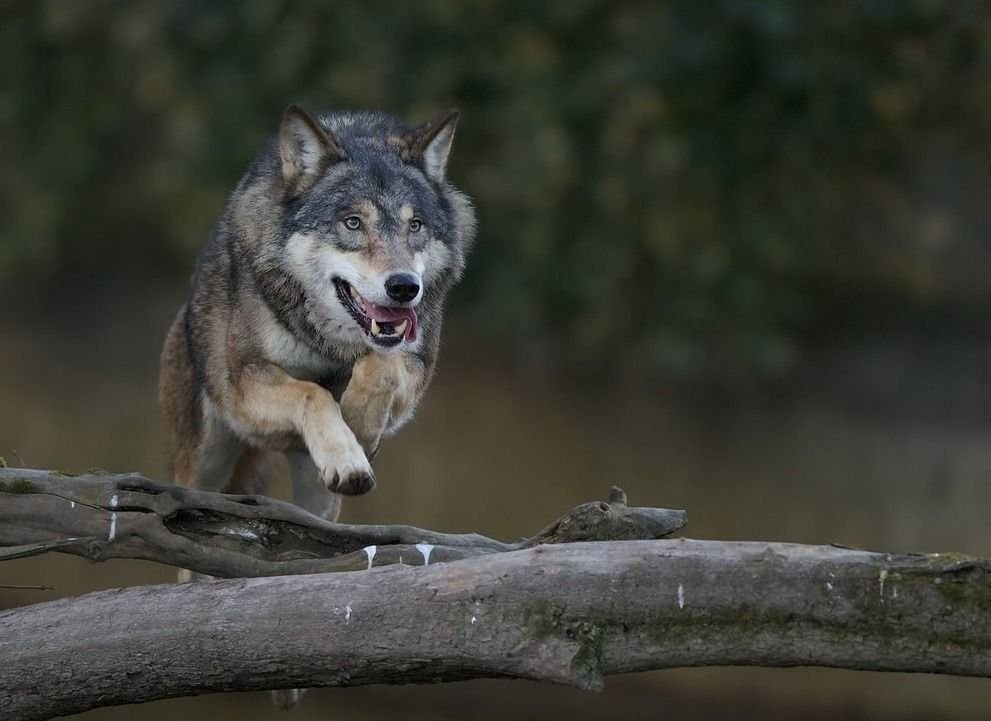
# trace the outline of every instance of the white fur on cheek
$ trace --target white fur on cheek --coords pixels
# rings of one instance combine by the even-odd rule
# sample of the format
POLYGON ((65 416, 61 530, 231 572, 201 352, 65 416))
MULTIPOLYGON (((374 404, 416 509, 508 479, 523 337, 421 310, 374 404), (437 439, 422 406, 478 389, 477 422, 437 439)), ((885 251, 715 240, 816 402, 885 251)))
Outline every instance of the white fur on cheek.
POLYGON ((359 340, 364 333, 357 323, 345 309, 338 298, 332 279, 339 277, 353 284, 360 276, 357 269, 343 253, 314 235, 306 233, 294 233, 288 240, 286 246, 287 265, 291 273, 303 286, 307 299, 307 310, 309 318, 325 335, 344 338, 353 341, 359 340))
POLYGON ((414 255, 414 263, 425 284, 429 282, 446 270, 450 262, 451 252, 440 240, 430 240, 424 250, 414 255))

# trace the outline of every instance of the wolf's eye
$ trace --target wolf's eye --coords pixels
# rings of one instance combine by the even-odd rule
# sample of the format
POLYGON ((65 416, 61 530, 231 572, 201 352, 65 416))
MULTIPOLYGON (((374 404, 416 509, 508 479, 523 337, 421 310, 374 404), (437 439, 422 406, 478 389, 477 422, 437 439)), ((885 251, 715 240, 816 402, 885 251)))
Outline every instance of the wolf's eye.
POLYGON ((347 216, 343 222, 346 228, 353 231, 361 228, 362 224, 361 219, 357 216, 347 216))
POLYGON ((422 228, 423 224, 419 218, 414 218, 409 221, 409 228, 410 232, 415 233, 419 232, 422 228))

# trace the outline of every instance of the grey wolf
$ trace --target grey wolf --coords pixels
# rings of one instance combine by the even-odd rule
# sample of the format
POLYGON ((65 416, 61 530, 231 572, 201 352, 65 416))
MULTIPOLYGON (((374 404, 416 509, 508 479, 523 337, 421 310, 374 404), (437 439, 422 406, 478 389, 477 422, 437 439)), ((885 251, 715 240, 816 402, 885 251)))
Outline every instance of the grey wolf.
POLYGON ((458 118, 456 110, 416 128, 382 112, 332 112, 315 116, 293 105, 286 110, 276 136, 268 141, 241 179, 197 261, 189 295, 168 332, 161 359, 160 394, 170 438, 170 461, 174 481, 179 485, 235 493, 265 493, 280 453, 288 459, 295 503, 332 521, 338 517, 341 496, 368 493, 376 483, 370 462, 383 439, 409 420, 431 379, 436 362, 446 296, 462 274, 475 231, 475 216, 470 200, 447 181, 446 168, 458 118))

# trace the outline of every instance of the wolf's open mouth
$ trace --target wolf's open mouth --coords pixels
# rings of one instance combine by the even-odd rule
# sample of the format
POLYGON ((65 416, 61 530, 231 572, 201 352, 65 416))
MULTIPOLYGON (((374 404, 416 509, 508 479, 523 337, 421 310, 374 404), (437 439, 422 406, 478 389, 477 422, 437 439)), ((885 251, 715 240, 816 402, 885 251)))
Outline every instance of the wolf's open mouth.
POLYGON ((339 277, 333 280, 339 301, 376 344, 389 347, 399 344, 404 338, 411 343, 417 338, 417 315, 412 307, 379 306, 369 303, 347 282, 339 277))

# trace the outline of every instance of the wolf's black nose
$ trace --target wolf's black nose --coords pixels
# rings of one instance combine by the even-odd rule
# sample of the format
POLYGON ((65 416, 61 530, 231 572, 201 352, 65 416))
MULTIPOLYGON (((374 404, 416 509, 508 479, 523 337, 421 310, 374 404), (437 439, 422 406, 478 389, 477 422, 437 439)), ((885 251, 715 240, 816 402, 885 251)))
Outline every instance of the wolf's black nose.
POLYGON ((396 273, 391 275, 386 279, 385 284, 386 291, 389 298, 397 302, 404 303, 411 301, 416 297, 420 289, 419 278, 413 274, 405 273, 396 273))

